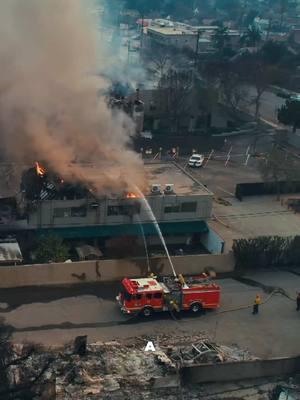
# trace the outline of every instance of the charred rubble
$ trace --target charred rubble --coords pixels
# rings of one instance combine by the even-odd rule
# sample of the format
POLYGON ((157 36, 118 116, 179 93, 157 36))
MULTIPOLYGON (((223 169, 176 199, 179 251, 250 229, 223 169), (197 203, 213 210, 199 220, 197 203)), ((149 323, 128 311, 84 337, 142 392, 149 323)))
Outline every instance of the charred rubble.
MULTIPOLYGON (((154 340, 147 336, 142 336, 123 340, 86 344, 86 337, 82 336, 65 347, 60 349, 29 352, 20 347, 19 354, 26 354, 22 361, 7 371, 6 377, 8 382, 14 387, 15 378, 25 373, 30 380, 38 378, 35 385, 30 387, 33 394, 32 399, 62 400, 85 399, 121 400, 125 399, 142 400, 153 400, 157 399, 176 400, 180 398, 184 400, 195 400, 200 398, 214 400, 228 398, 236 399, 271 398, 279 397, 268 397, 269 391, 274 389, 278 385, 299 388, 299 385, 288 383, 278 378, 259 384, 253 383, 253 387, 257 392, 257 397, 243 397, 243 384, 239 383, 231 392, 227 385, 224 390, 214 384, 215 388, 210 385, 186 385, 181 378, 180 368, 184 366, 200 363, 215 363, 230 362, 256 359, 251 354, 242 349, 219 345, 199 332, 193 336, 163 335, 157 336, 155 342, 156 352, 144 352, 145 346, 149 340, 154 340), (224 396, 226 390, 235 396, 224 396)), ((7 360, 12 358, 8 355, 7 360)))

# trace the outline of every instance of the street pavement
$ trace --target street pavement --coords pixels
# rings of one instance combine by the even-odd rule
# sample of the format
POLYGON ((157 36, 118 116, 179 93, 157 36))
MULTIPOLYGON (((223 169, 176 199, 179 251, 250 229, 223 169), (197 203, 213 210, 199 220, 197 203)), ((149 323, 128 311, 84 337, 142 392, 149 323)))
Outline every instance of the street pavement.
MULTIPOLYGON (((284 104, 286 100, 282 98, 277 96, 276 94, 268 90, 263 93, 261 97, 260 115, 265 121, 269 121, 272 124, 278 124, 277 117, 277 110, 284 104)), ((256 96, 256 92, 255 88, 251 87, 247 87, 248 96, 247 100, 251 100, 256 96)), ((250 113, 254 115, 255 109, 255 105, 251 103, 247 108, 250 113)))
MULTIPOLYGON (((268 302, 262 306, 259 315, 255 316, 251 315, 251 305, 257 292, 266 300, 268 296, 259 286, 247 285, 232 278, 219 280, 222 290, 222 305, 218 311, 210 311, 202 316, 192 316, 187 313, 182 314, 181 319, 175 320, 167 313, 161 313, 148 320, 137 318, 130 319, 122 315, 114 299, 117 292, 117 285, 79 285, 71 287, 28 288, 0 290, 0 318, 14 329, 13 338, 17 341, 31 341, 48 345, 61 345, 72 340, 78 335, 88 335, 89 342, 117 339, 143 335, 147 335, 155 341, 156 336, 163 333, 168 334, 193 334, 204 332, 217 342, 229 345, 236 344, 241 347, 260 357, 292 356, 299 353, 298 336, 300 316, 295 310, 295 303, 282 295, 273 295, 268 302), (249 304, 250 308, 243 308, 249 304)), ((300 288, 300 277, 287 272, 263 272, 262 277, 264 284, 270 280, 274 287, 274 280, 278 276, 277 282, 279 286, 288 288, 293 293, 296 286, 300 288), (291 289, 291 282, 295 285, 291 289)), ((259 275, 251 276, 251 280, 259 280, 259 275)))

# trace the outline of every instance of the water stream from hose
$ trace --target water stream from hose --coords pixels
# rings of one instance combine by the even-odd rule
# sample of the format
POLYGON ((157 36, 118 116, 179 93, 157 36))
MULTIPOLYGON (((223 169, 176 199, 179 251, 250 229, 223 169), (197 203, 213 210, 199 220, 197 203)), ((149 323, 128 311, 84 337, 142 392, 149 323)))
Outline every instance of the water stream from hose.
POLYGON ((172 269, 173 274, 176 279, 177 275, 173 264, 171 258, 165 241, 158 223, 149 203, 142 192, 141 191, 136 185, 135 188, 137 192, 144 204, 145 208, 146 211, 157 232, 165 251, 169 262, 172 269))
POLYGON ((147 265, 147 269, 149 274, 151 273, 151 269, 150 265, 149 256, 148 252, 147 243, 143 226, 143 224, 140 219, 139 217, 138 219, 142 235, 145 250, 147 265))

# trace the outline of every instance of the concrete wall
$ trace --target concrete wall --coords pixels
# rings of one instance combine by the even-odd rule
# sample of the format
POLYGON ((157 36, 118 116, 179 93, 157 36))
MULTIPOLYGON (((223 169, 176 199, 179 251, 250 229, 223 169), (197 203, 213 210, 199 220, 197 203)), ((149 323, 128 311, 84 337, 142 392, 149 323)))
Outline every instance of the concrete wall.
MULTIPOLYGON (((120 280, 124 277, 134 277, 145 276, 147 273, 147 263, 143 257, 138 259, 126 260, 122 259, 118 260, 109 260, 89 261, 69 263, 60 263, 6 267, 0 267, 0 288, 6 288, 39 285, 47 285, 74 284, 82 282, 102 282, 107 281, 120 280)), ((212 267, 218 272, 231 272, 234 268, 234 258, 232 254, 222 255, 201 255, 172 257, 172 260, 178 273, 182 273, 186 275, 199 274, 207 267, 212 267)), ((150 259, 151 267, 152 272, 167 275, 171 274, 171 268, 166 257, 155 257, 150 259)))
POLYGON ((300 357, 296 357, 292 358, 285 358, 266 360, 245 361, 239 362, 233 362, 214 364, 204 364, 196 366, 184 367, 182 370, 182 375, 184 383, 194 383, 223 382, 266 377, 288 375, 300 371, 300 357))
POLYGON ((209 226, 209 232, 201 235, 201 242, 206 249, 212 254, 220 254, 223 252, 225 243, 223 239, 212 229, 209 226))

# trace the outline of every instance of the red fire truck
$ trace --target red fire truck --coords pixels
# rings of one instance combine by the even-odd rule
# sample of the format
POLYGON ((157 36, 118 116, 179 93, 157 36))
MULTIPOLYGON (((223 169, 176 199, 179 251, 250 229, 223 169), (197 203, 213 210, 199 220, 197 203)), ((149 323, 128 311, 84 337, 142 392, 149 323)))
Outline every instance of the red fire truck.
POLYGON ((116 298, 122 311, 126 314, 141 314, 147 317, 151 316, 153 312, 166 311, 192 310, 193 314, 205 309, 212 309, 220 307, 220 287, 209 278, 205 273, 197 277, 191 277, 184 279, 181 274, 176 278, 164 278, 160 281, 154 277, 135 279, 124 278, 122 282, 122 289, 116 298))

